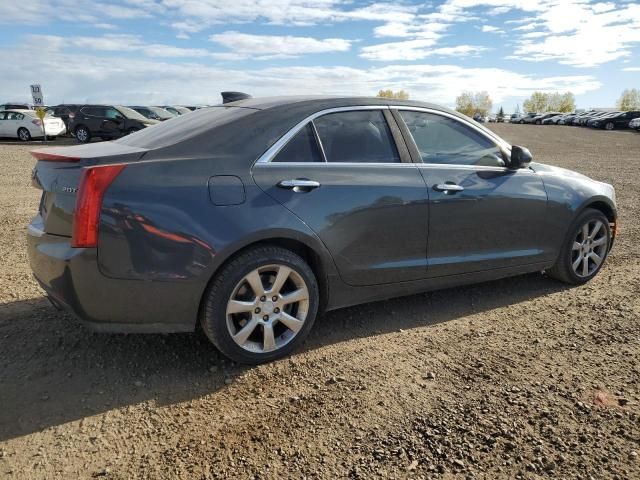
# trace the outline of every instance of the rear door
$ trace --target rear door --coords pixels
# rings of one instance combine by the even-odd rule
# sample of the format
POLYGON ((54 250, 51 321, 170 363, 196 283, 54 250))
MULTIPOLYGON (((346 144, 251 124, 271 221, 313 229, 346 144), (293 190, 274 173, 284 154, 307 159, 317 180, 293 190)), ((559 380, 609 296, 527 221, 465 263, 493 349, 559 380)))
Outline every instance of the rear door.
POLYGON ((545 220, 547 197, 542 181, 534 171, 528 168, 515 170, 507 168, 503 152, 505 145, 499 145, 498 140, 471 124, 451 115, 422 109, 402 109, 393 111, 407 139, 409 148, 423 175, 428 188, 430 201, 428 255, 430 277, 469 273, 484 270, 536 263, 551 258, 554 254, 545 220))
POLYGON ((419 279, 426 277, 426 252, 428 209, 428 193, 418 168, 411 160, 401 135, 387 107, 342 107, 318 113, 283 137, 254 165, 253 174, 256 183, 269 195, 281 203, 309 226, 322 240, 332 255, 342 279, 350 285, 371 285, 419 279))

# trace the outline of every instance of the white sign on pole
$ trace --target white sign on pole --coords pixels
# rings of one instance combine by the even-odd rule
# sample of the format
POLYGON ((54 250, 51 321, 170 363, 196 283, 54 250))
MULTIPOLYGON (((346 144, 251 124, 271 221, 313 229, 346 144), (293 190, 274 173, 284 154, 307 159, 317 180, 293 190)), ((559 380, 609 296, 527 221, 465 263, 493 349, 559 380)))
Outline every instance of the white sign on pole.
POLYGON ((43 93, 40 84, 33 84, 35 85, 30 85, 33 101, 34 106, 44 106, 43 97, 43 93))

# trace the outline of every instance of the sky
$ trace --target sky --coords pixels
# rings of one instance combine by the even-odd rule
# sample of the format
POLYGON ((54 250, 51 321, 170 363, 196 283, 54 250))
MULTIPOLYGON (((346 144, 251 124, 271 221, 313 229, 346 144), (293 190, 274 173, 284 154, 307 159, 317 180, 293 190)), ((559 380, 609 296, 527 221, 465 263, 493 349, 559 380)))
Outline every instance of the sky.
POLYGON ((46 104, 85 102, 127 104, 219 104, 221 90, 239 90, 256 96, 309 94, 374 96, 380 89, 406 90, 411 98, 451 106, 462 91, 489 91, 496 111, 501 105, 509 113, 534 91, 575 93, 578 108, 613 107, 624 88, 640 88, 640 2, 636 0, 601 1, 581 0, 445 0, 440 2, 333 0, 114 0, 105 3, 91 0, 0 0, 0 65, 0 102, 29 100, 31 83, 41 83, 46 104))

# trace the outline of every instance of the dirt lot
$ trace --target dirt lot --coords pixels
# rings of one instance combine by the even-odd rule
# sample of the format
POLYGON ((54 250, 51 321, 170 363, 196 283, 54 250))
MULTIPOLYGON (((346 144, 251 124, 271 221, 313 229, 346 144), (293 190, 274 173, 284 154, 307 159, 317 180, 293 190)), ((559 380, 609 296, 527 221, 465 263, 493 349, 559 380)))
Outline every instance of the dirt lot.
POLYGON ((34 162, 23 145, 0 145, 0 478, 334 478, 404 477, 423 478, 640 478, 640 142, 640 134, 557 127, 498 125, 492 127, 513 143, 529 146, 538 161, 571 168, 616 186, 623 229, 602 273, 585 287, 571 288, 538 274, 334 311, 318 322, 303 350, 288 359, 255 368, 239 367, 223 360, 200 334, 132 336, 92 334, 48 305, 29 273, 23 231, 38 203, 38 192, 30 186, 29 174, 34 162))

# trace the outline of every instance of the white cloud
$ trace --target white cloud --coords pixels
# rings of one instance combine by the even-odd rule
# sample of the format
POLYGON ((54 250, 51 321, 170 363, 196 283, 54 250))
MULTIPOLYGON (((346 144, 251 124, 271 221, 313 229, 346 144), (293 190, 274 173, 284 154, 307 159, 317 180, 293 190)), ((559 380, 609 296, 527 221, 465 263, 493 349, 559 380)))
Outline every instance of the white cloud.
POLYGON ((489 25, 484 25, 481 27, 481 31, 487 33, 503 33, 505 32, 501 29, 497 27, 489 25))
POLYGON ((627 67, 623 68, 623 71, 630 72, 640 72, 640 67, 627 67))
POLYGON ((67 49, 67 42, 59 42, 53 39, 43 47, 36 41, 15 49, 0 50, 0 62, 5 65, 20 64, 21 68, 3 82, 3 93, 9 98, 19 98, 28 96, 28 85, 37 79, 43 84, 46 102, 88 102, 161 104, 168 103, 219 103, 219 91, 231 89, 245 91, 258 96, 301 94, 372 95, 381 88, 404 89, 411 93, 412 98, 450 105, 461 91, 471 88, 475 90, 487 90, 498 104, 508 98, 528 96, 534 90, 557 91, 571 90, 577 95, 597 89, 602 85, 590 75, 546 77, 520 74, 509 70, 496 68, 464 68, 457 65, 392 65, 367 68, 310 66, 239 69, 214 67, 200 63, 185 63, 175 64, 150 58, 132 58, 125 56, 99 56, 67 49), (71 77, 69 71, 76 72, 71 77))
POLYGON ((343 52, 350 49, 351 41, 337 38, 319 39, 308 37, 280 36, 270 35, 255 35, 242 33, 234 31, 229 31, 209 36, 211 41, 230 49, 232 53, 242 57, 273 58, 274 56, 281 57, 287 57, 318 53, 337 52, 343 52))
POLYGON ((479 53, 486 50, 486 47, 467 45, 461 45, 450 47, 433 48, 437 44, 436 39, 417 39, 413 40, 386 43, 370 46, 362 47, 360 56, 369 60, 390 62, 397 61, 413 61, 435 56, 456 56, 461 57, 479 53))

